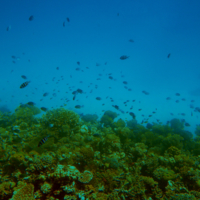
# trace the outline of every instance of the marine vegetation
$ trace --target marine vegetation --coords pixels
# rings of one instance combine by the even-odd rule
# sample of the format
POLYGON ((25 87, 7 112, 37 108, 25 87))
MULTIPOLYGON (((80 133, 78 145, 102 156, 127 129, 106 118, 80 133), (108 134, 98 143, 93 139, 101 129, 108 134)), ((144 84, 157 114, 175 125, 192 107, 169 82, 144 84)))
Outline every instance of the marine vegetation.
POLYGON ((122 119, 116 120, 117 114, 111 111, 106 111, 100 121, 96 115, 86 115, 82 118, 74 112, 63 108, 49 110, 41 117, 36 116, 41 110, 34 105, 24 105, 18 107, 14 113, 0 113, 0 199, 23 200, 27 199, 56 200, 60 199, 69 200, 76 200, 97 199, 101 200, 130 199, 143 200, 192 199, 190 200, 200 199, 200 129, 197 125, 195 138, 190 132, 185 131, 180 121, 176 119, 172 120, 170 125, 162 125, 154 123, 149 129, 142 125, 138 124, 136 120, 127 121, 122 119))

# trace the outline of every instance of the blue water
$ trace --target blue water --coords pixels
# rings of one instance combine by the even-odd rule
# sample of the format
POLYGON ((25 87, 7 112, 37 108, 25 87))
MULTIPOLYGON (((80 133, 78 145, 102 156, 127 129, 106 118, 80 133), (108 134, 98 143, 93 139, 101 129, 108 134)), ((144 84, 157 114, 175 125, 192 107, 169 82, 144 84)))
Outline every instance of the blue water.
POLYGON ((184 128, 193 133, 197 124, 200 124, 200 114, 189 107, 192 103, 194 107, 200 107, 200 58, 199 54, 200 44, 200 1, 196 0, 190 1, 185 0, 181 1, 175 0, 161 1, 157 0, 153 1, 144 0, 140 1, 114 1, 104 0, 98 1, 90 0, 86 1, 80 0, 69 1, 63 0, 56 1, 50 0, 38 0, 24 1, 7 0, 1 2, 0 11, 0 43, 0 85, 0 107, 13 111, 22 103, 33 101, 37 107, 57 108, 63 106, 67 109, 73 110, 80 114, 98 114, 100 119, 105 109, 115 111, 119 114, 118 118, 130 120, 131 116, 126 112, 134 112, 139 123, 147 119, 151 123, 158 119, 164 124, 173 118, 184 119, 192 126, 184 128), (74 102, 72 92, 80 87, 85 93, 78 94, 74 102), (26 80, 31 81, 27 87, 20 89, 20 85, 26 80), (118 105, 124 114, 115 109, 112 105, 118 105), (123 55, 131 56, 124 61, 119 58, 123 55), (80 109, 75 109, 76 104, 85 106, 80 109), (27 80, 21 79, 21 75, 27 76, 27 80), (148 91, 149 95, 142 94, 143 90, 148 91), (123 85, 122 81, 128 81, 127 85, 123 85), (33 15, 33 20, 29 21, 30 15, 33 15), (113 79, 108 79, 110 72, 113 79), (180 92, 180 97, 174 94, 180 92), (99 102, 96 97, 102 97, 99 102), (166 97, 172 97, 168 102, 166 97), (129 100, 126 107, 124 102, 129 100), (128 42, 131 38, 135 42, 128 42), (42 97, 47 92, 48 96, 42 97), (15 60, 10 56, 16 56, 15 60), (181 101, 183 97, 187 101, 181 101), (175 100, 181 100, 177 104, 175 100), (179 115, 185 112, 185 116, 179 115), (65 20, 68 16, 70 21, 65 20), (76 63, 80 61, 80 66, 76 63), (79 72, 75 68, 80 68, 79 72), (157 113, 152 114, 153 110, 157 113), (110 98, 114 99, 112 103, 110 98), (166 57, 171 54, 169 58, 166 57))

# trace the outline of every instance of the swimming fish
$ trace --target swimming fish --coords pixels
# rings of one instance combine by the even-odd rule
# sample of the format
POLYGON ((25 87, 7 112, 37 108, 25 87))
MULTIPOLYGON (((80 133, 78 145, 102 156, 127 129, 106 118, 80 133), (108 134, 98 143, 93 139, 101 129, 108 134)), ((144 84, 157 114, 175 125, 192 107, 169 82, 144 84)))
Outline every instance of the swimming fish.
POLYGON ((189 127, 190 125, 190 124, 186 122, 185 125, 185 126, 189 127))
POLYGON ((24 79, 26 79, 28 78, 24 75, 20 76, 24 79))
POLYGON ((119 58, 122 60, 124 60, 130 57, 130 56, 123 55, 119 58))
POLYGON ((128 41, 133 43, 134 41, 135 40, 131 39, 128 41))
POLYGON ((31 81, 27 81, 23 83, 20 85, 20 87, 21 89, 26 87, 30 82, 31 81))
POLYGON ((73 98, 74 101, 78 93, 78 91, 75 91, 71 93, 74 95, 73 98))
POLYGON ((36 104, 33 102, 28 102, 27 104, 30 106, 34 106, 36 104))
POLYGON ((40 109, 45 112, 48 110, 47 108, 43 107, 40 108, 40 109))
POLYGON ((31 21, 35 18, 34 17, 32 14, 29 18, 29 21, 31 21))
POLYGON ((133 118, 134 120, 136 117, 136 116, 133 112, 129 112, 129 113, 133 118))
POLYGON ((49 92, 48 94, 47 92, 43 94, 44 97, 48 96, 49 92))
POLYGON ((77 109, 79 109, 85 106, 81 105, 83 106, 80 105, 76 105, 75 108, 77 109))
POLYGON ((146 94, 144 95, 149 95, 149 92, 143 90, 142 93, 146 94))
POLYGON ((45 143, 48 139, 49 136, 44 137, 39 143, 38 146, 39 147, 45 143))
POLYGON ((6 31, 10 31, 11 30, 11 26, 9 25, 6 29, 6 31))

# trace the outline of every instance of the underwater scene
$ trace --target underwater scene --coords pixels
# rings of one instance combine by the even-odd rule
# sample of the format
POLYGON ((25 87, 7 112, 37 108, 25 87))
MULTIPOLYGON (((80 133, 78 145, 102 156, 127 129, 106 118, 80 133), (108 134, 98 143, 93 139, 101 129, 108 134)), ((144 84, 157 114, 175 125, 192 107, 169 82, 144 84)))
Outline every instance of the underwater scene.
POLYGON ((176 0, 161 1, 103 0, 28 0, 8 0, 0 2, 0 42, 0 154, 0 200, 141 200, 200 200, 200 11, 200 1, 176 0))

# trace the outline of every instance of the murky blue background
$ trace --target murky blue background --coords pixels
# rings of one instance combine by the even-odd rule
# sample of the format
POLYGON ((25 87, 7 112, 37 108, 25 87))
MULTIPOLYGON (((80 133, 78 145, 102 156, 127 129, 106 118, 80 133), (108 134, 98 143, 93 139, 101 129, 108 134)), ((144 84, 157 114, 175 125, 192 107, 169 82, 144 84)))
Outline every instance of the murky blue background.
POLYGON ((200 58, 199 54, 200 44, 200 0, 190 1, 186 0, 182 1, 175 0, 161 1, 157 0, 153 1, 144 0, 140 1, 132 1, 90 0, 86 1, 78 0, 71 1, 35 0, 27 1, 23 0, 1 1, 0 10, 0 85, 0 107, 6 108, 12 111, 21 103, 32 101, 39 107, 56 108, 62 106, 80 113, 102 115, 105 110, 116 111, 122 119, 132 119, 128 112, 135 112, 138 124, 147 119, 151 123, 158 119, 164 123, 173 118, 185 119, 191 126, 185 129, 194 132, 196 125, 200 124, 199 113, 190 108, 191 104, 195 107, 200 107, 200 58), (26 88, 20 89, 20 85, 27 80, 22 79, 20 75, 25 75, 31 82, 26 88), (83 90, 85 94, 79 94, 74 102, 72 92, 79 88, 83 90), (111 106, 118 105, 125 113, 124 115, 111 106), (125 60, 119 60, 122 55, 131 56, 125 60), (84 107, 78 110, 73 107, 77 105, 84 105, 84 107), (142 90, 148 91, 150 95, 143 95, 142 90), (101 96, 102 100, 97 102, 96 98, 101 96), (33 20, 29 21, 31 15, 35 16, 33 20), (128 81, 127 85, 123 85, 122 81, 128 81), (113 80, 108 78, 111 72, 113 80), (133 90, 129 92, 124 86, 133 90), (43 98, 45 92, 50 94, 43 98), (168 102, 166 97, 172 97, 168 102), (78 60, 81 66, 76 65, 78 60), (128 100, 127 106, 123 103, 128 100), (71 22, 66 21, 67 16, 71 22), (13 60, 11 56, 18 57, 13 60), (181 96, 176 96, 177 91, 181 96), (134 42, 128 42, 131 38, 134 42), (170 53, 170 58, 166 57, 170 53), (75 68, 80 68, 79 72, 75 68), (187 101, 182 101, 183 97, 187 101), (185 116, 180 115, 185 112, 185 116), (153 110, 157 113, 152 114, 153 110), (112 103, 110 98, 114 99, 112 103))

